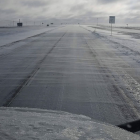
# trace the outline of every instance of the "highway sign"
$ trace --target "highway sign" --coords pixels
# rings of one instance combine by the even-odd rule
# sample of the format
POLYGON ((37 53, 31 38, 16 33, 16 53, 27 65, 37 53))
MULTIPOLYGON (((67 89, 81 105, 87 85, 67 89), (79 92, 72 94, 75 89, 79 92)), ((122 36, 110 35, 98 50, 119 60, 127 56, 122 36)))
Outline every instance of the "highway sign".
POLYGON ((115 16, 110 16, 109 19, 109 23, 114 24, 115 24, 115 16))

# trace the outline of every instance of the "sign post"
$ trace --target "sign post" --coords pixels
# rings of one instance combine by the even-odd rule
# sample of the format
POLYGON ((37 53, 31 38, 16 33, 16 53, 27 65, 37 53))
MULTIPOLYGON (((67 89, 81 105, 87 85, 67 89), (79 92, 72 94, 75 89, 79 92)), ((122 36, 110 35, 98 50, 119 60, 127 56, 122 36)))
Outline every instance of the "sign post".
POLYGON ((109 22, 111 25, 111 37, 112 35, 112 24, 115 24, 115 16, 110 16, 109 18, 109 22))

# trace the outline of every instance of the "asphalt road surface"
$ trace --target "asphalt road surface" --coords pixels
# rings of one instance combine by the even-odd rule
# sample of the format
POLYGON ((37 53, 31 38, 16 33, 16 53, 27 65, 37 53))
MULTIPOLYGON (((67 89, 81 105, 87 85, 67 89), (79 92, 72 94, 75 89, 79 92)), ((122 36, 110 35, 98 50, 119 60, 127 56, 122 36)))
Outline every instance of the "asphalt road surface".
MULTIPOLYGON (((127 72, 126 67, 129 68, 128 64, 121 56, 118 50, 112 48, 110 44, 102 41, 96 33, 92 33, 79 26, 67 26, 65 27, 59 28, 30 38, 1 47, 0 54, 0 106, 11 107, 22 107, 37 108, 53 110, 59 110, 77 114, 85 115, 90 117, 93 119, 113 124, 119 124, 138 119, 139 117, 139 110, 128 94, 127 87, 124 80, 121 78, 125 75, 131 75, 127 72)), ((136 69, 129 69, 133 73, 136 69)))

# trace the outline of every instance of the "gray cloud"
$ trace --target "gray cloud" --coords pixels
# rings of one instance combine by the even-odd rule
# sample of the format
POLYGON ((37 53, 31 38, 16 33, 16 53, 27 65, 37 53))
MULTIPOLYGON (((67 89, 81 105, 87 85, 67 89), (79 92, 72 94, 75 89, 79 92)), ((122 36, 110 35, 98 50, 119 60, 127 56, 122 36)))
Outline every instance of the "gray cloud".
POLYGON ((58 1, 56 0, 49 0, 51 1, 45 0, 40 1, 42 0, 23 0, 25 1, 21 1, 21 5, 31 7, 33 7, 37 8, 47 6, 53 4, 54 3, 58 1))
POLYGON ((128 22, 130 20, 128 19, 136 18, 140 17, 140 12, 139 8, 140 4, 139 0, 87 0, 69 0, 71 1, 65 0, 0 0, 0 20, 10 19, 12 21, 20 18, 24 21, 30 20, 34 21, 38 21, 43 20, 50 21, 54 20, 55 21, 63 21, 61 20, 72 22, 76 22, 78 21, 83 22, 87 21, 88 22, 94 22, 98 18, 103 22, 108 22, 108 17, 111 15, 115 15, 119 22, 124 22, 126 21, 122 19, 127 19, 128 22))
POLYGON ((98 3, 107 4, 119 2, 123 1, 121 0, 98 0, 98 3))
POLYGON ((35 0, 37 1, 23 1, 22 0, 21 5, 31 7, 37 7, 35 8, 40 7, 41 7, 47 4, 45 3, 47 2, 39 1, 35 0))
POLYGON ((4 14, 2 15, 9 14, 15 14, 17 11, 13 9, 0 9, 0 13, 1 15, 4 14))
POLYGON ((85 9, 85 5, 83 4, 78 4, 80 5, 76 5, 70 8, 70 11, 74 11, 73 12, 77 11, 81 11, 85 9))

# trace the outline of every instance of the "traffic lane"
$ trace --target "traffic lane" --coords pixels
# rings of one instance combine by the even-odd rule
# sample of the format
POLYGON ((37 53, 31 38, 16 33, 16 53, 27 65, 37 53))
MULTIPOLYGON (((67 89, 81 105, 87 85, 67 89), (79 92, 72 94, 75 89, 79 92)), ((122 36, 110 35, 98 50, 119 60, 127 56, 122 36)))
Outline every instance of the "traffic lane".
MULTIPOLYGON (((113 83, 110 79, 106 78, 108 75, 109 71, 106 72, 106 67, 105 70, 99 62, 100 58, 97 59, 97 53, 91 51, 85 39, 90 33, 81 28, 75 27, 69 27, 68 31, 55 48, 48 56, 41 65, 39 70, 36 73, 24 87, 10 104, 11 107, 27 107, 40 108, 65 111, 73 113, 85 115, 90 117, 93 119, 114 124, 122 123, 129 119, 133 119, 136 118, 135 115, 131 115, 131 108, 129 111, 128 104, 118 95, 115 99, 111 96, 116 92, 113 87, 120 84, 119 82, 113 83), (126 109, 130 114, 128 119, 123 109, 126 109)), ((93 35, 94 40, 92 46, 98 45, 98 41, 97 37, 93 35)))
MULTIPOLYGON (((106 80, 111 82, 112 83, 113 91, 111 95, 116 102, 121 99, 123 101, 121 102, 127 103, 126 105, 122 106, 120 106, 120 111, 121 109, 126 119, 126 121, 131 121, 136 120, 140 118, 139 98, 138 98, 137 94, 139 87, 139 83, 134 79, 135 75, 137 72, 138 65, 135 65, 135 63, 134 59, 130 56, 125 55, 125 53, 122 53, 118 47, 113 47, 117 44, 112 42, 111 42, 103 37, 99 35, 96 36, 96 42, 94 42, 94 37, 91 35, 93 34, 89 34, 83 38, 86 40, 87 44, 91 50, 96 56, 100 65, 105 73, 111 73, 106 75, 106 80), (132 66, 131 64, 133 64, 133 68, 132 66)), ((127 51, 127 50, 128 49, 124 50, 127 51)))
POLYGON ((24 40, 24 45, 22 45, 18 43, 16 44, 15 42, 15 48, 13 43, 10 47, 9 45, 3 48, 4 55, 1 55, 0 58, 0 66, 1 64, 0 71, 0 106, 5 106, 10 99, 16 94, 21 87, 22 89, 22 85, 26 83, 26 82, 30 77, 35 70, 37 69, 40 64, 42 60, 47 54, 54 46, 56 44, 66 31, 65 29, 61 29, 61 31, 53 31, 48 34, 49 33, 45 33, 35 37, 28 38, 24 40), (8 47, 10 48, 10 51, 7 53, 5 53, 4 48, 6 51, 8 47), (51 34, 55 34, 54 36, 51 34), (12 51, 11 49, 12 47, 13 49, 12 51), (17 45, 18 44, 19 44, 19 46, 17 45))

